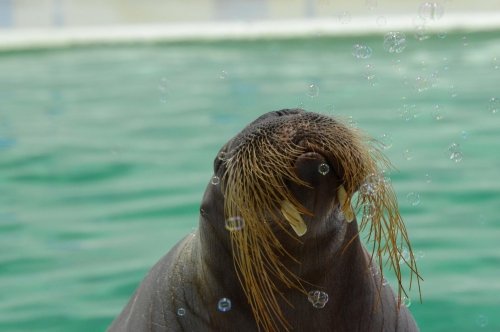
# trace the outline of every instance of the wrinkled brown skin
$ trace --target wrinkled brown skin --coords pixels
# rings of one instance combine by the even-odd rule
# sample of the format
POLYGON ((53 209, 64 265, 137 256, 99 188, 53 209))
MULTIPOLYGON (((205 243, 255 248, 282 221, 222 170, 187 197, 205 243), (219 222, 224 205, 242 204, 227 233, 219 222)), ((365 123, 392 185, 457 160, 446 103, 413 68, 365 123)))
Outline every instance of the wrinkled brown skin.
MULTIPOLYGON (((305 284, 307 290, 323 289, 329 296, 329 301, 323 309, 314 308, 303 293, 283 287, 282 291, 293 305, 293 308, 283 302, 281 306, 286 318, 295 331, 418 331, 416 324, 406 307, 398 308, 393 291, 388 286, 382 287, 380 277, 369 272, 369 255, 357 236, 358 228, 356 221, 348 223, 339 216, 335 189, 339 186, 338 171, 334 169, 324 176, 317 171, 319 163, 326 162, 333 163, 320 154, 310 152, 298 158, 294 166, 298 175, 312 185, 312 189, 291 184, 290 189, 302 204, 313 212, 314 216, 304 218, 309 230, 301 239, 302 244, 276 229, 280 239, 291 254, 299 260, 301 264, 294 263, 288 258, 284 258, 292 271, 312 284, 327 287, 322 288, 305 284)), ((220 186, 209 184, 203 197, 198 231, 184 238, 152 268, 122 312, 110 326, 109 331, 210 331, 217 332, 226 331, 253 332, 258 330, 251 310, 235 272, 231 251, 229 234, 224 225, 224 199, 220 186), (231 311, 221 312, 217 309, 218 300, 225 297, 232 301, 231 311), (183 317, 176 314, 179 308, 186 309, 183 317)), ((283 121, 302 112, 301 110, 283 110, 265 114, 246 128, 227 144, 229 149, 237 138, 250 132, 255 125, 264 122, 271 117, 282 117, 283 121)), ((222 177, 223 165, 215 158, 215 173, 222 177)))

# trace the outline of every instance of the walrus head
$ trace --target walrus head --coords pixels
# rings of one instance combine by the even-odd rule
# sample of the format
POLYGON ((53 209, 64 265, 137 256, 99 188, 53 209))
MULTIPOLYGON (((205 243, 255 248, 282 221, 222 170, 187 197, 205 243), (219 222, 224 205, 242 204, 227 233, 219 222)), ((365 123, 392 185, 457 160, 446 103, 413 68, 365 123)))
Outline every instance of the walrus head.
POLYGON ((306 286, 310 282, 294 272, 289 263, 302 264, 294 255, 301 244, 321 236, 331 236, 331 241, 335 243, 336 233, 342 232, 344 226, 356 219, 356 210, 362 214, 359 230, 367 229, 368 241, 373 243, 371 259, 382 268, 387 262, 395 273, 398 283, 398 298, 405 294, 400 267, 400 260, 410 267, 413 275, 419 276, 408 236, 398 209, 397 200, 389 182, 382 173, 391 166, 375 141, 336 119, 298 109, 287 109, 265 114, 250 124, 223 147, 215 161, 215 174, 220 180, 220 189, 224 199, 224 210, 225 226, 230 235, 233 259, 237 275, 255 318, 258 327, 266 331, 288 330, 290 327, 280 308, 280 304, 287 301, 281 290, 285 288, 292 288, 307 295, 306 286), (409 251, 409 259, 401 254, 404 247, 409 251))

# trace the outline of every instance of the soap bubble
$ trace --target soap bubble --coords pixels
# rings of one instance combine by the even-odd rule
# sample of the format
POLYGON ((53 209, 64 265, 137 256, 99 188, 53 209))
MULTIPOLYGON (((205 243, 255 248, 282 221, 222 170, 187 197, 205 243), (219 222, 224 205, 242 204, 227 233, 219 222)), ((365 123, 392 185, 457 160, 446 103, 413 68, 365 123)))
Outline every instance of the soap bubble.
POLYGON ((462 130, 460 135, 463 140, 467 140, 469 135, 469 133, 467 131, 463 130, 462 130))
POLYGON ((402 53, 406 46, 406 37, 404 33, 402 32, 388 32, 386 35, 385 33, 383 45, 384 49, 390 53, 402 53))
POLYGON ((422 76, 417 76, 415 80, 414 86, 416 90, 420 93, 427 90, 429 88, 430 84, 428 79, 422 76))
POLYGON ((231 217, 226 220, 225 223, 225 228, 229 231, 239 231, 243 229, 245 225, 244 219, 238 216, 234 216, 236 217, 231 217))
POLYGON ((422 19, 427 20, 438 20, 443 16, 444 12, 444 7, 440 4, 436 2, 424 2, 426 3, 422 3, 419 9, 419 15, 422 19))
POLYGON ((328 301, 328 294, 325 292, 317 290, 313 290, 315 291, 310 291, 308 294, 308 299, 314 307, 319 309, 324 308, 326 304, 328 301))
POLYGON ((360 44, 354 44, 352 50, 352 54, 355 58, 360 59, 366 59, 370 57, 372 53, 372 49, 369 46, 360 44))
POLYGON ((433 118, 437 121, 439 121, 443 119, 444 117, 440 106, 436 104, 436 105, 433 106, 433 109, 431 113, 433 118))
POLYGON ((230 310, 231 310, 231 300, 227 298, 223 298, 218 301, 218 310, 222 312, 226 312, 230 310))
POLYGON ((318 86, 314 84, 310 84, 308 87, 307 91, 307 95, 312 98, 318 97, 319 93, 319 88, 318 86))

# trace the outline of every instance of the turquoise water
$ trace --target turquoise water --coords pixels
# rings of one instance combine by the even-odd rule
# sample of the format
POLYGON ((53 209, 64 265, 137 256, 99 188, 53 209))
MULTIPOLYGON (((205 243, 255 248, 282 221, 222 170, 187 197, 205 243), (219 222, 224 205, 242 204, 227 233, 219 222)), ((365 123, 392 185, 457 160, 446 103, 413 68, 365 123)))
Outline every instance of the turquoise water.
POLYGON ((500 33, 460 34, 439 35, 420 42, 408 35, 407 46, 401 54, 390 54, 382 48, 383 36, 185 43, 74 48, 0 53, 0 331, 102 331, 120 311, 148 269, 182 237, 197 226, 198 205, 212 173, 212 160, 219 147, 255 117, 267 111, 300 106, 312 111, 351 118, 357 126, 387 143, 387 153, 398 170, 391 175, 423 276, 421 304, 414 290, 411 309, 423 331, 500 331, 500 180, 500 100, 500 64, 500 33), (351 53, 355 43, 371 46, 373 53, 368 59, 356 59, 351 53))

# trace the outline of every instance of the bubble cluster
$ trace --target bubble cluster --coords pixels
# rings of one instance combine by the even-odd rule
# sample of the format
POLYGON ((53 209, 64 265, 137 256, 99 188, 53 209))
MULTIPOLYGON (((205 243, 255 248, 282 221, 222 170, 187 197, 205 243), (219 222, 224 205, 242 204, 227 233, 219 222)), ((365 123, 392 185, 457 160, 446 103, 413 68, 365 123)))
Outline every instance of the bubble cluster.
POLYGON ((463 159, 463 155, 459 144, 454 142, 448 148, 449 155, 449 159, 455 162, 455 163, 459 163, 463 159))
POLYGON ((492 114, 496 114, 500 112, 500 98, 492 97, 489 101, 489 110, 492 114))
POLYGON ((220 182, 220 178, 218 176, 214 175, 211 179, 211 181, 210 181, 212 185, 218 185, 220 182))
POLYGON ((219 311, 223 312, 227 312, 227 311, 231 310, 231 300, 227 298, 221 298, 218 302, 218 306, 217 306, 219 311))
POLYGON ((408 201, 412 206, 416 206, 420 204, 420 196, 419 194, 414 192, 409 192, 406 197, 408 201))
POLYGON ((318 308, 319 309, 324 308, 326 304, 328 301, 328 294, 325 292, 317 290, 313 290, 315 291, 310 291, 308 294, 308 301, 312 304, 314 308, 318 308))
POLYGON ((369 58, 372 54, 372 50, 369 46, 361 44, 354 44, 352 50, 352 54, 355 58, 360 59, 365 59, 369 58))
POLYGON ((225 220, 225 228, 229 231, 239 231, 243 229, 245 225, 244 219, 238 216, 234 216, 236 217, 231 217, 225 220))
POLYGON ((319 93, 319 87, 315 84, 310 84, 308 87, 307 91, 307 95, 311 98, 313 98, 318 97, 319 93))
POLYGON ((390 53, 399 53, 403 52, 406 47, 406 37, 404 33, 402 32, 388 32, 384 37, 383 45, 384 49, 390 53))
POLYGON ((318 167, 318 171, 320 174, 325 175, 330 171, 330 169, 329 165, 325 163, 321 163, 318 167))
POLYGON ((419 15, 422 19, 427 20, 438 20, 443 16, 444 12, 444 8, 440 3, 436 2, 425 2, 420 5, 419 10, 419 15))
POLYGON ((178 308, 177 313, 178 316, 184 316, 186 314, 186 310, 183 308, 178 308))
POLYGON ((359 191, 363 196, 376 196, 384 184, 384 178, 377 174, 370 174, 361 185, 359 191))

